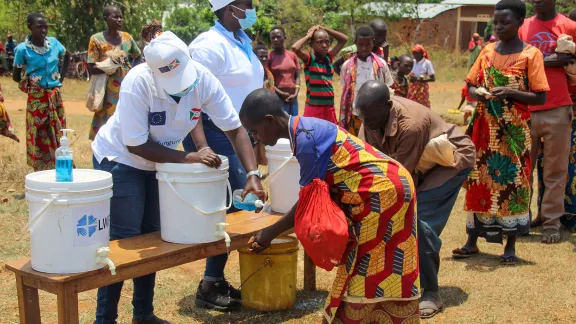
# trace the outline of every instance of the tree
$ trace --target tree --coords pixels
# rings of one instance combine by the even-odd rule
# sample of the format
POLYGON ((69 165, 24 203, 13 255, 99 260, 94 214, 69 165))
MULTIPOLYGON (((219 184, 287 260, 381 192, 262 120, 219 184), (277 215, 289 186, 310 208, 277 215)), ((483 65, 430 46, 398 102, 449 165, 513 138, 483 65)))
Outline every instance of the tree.
POLYGON ((191 43, 199 34, 208 30, 213 25, 216 18, 209 6, 204 6, 204 0, 199 0, 190 4, 190 7, 180 7, 176 6, 166 19, 166 29, 173 32, 187 44, 191 43))
POLYGON ((278 24, 284 28, 286 32, 287 46, 289 46, 297 40, 305 35, 310 27, 323 23, 323 21, 320 8, 312 7, 307 6, 304 0, 277 0, 277 8, 282 8, 282 10, 278 10, 276 15, 278 24))

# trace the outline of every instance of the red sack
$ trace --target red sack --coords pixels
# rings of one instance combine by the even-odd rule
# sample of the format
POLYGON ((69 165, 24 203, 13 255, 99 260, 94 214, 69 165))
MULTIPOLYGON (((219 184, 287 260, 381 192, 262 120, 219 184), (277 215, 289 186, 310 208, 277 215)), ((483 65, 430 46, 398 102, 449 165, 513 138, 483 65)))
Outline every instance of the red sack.
POLYGON ((318 267, 330 271, 334 266, 339 265, 348 243, 348 223, 345 214, 335 202, 331 199, 329 191, 329 185, 324 181, 316 177, 312 182, 301 188, 299 195, 299 200, 295 215, 295 233, 308 255, 318 267))

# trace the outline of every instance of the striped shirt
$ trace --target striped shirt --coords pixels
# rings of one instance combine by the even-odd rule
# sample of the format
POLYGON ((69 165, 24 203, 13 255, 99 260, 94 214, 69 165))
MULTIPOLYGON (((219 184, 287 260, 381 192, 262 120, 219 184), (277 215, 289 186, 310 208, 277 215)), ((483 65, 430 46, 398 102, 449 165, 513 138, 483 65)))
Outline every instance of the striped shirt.
POLYGON ((310 60, 305 66, 304 70, 307 89, 307 93, 306 106, 319 106, 334 107, 334 102, 333 73, 332 59, 328 56, 322 59, 318 59, 313 53, 310 53, 310 60))

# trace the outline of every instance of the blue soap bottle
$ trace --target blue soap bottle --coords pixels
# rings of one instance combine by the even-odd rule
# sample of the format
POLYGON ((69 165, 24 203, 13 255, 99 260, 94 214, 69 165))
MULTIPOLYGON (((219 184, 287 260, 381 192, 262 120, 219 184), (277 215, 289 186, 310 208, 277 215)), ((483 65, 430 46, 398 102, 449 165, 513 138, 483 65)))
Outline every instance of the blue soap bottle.
POLYGON ((60 147, 56 150, 55 154, 56 160, 56 182, 73 182, 73 152, 70 146, 70 142, 67 136, 69 132, 75 132, 71 129, 62 129, 63 135, 60 140, 60 147))

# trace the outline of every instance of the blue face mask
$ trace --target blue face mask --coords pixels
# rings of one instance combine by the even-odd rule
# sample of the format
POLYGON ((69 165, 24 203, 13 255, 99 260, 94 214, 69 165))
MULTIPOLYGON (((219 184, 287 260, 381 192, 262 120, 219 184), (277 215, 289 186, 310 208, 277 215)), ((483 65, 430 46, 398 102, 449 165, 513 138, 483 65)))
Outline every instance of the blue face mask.
POLYGON ((181 92, 174 94, 169 94, 170 96, 182 98, 186 96, 186 95, 192 91, 193 87, 194 86, 191 86, 181 92))
POLYGON ((232 7, 244 12, 245 14, 245 18, 243 19, 236 17, 233 13, 233 16, 237 19, 238 19, 240 26, 243 30, 248 29, 254 25, 257 21, 257 14, 255 9, 250 9, 244 10, 232 5, 232 7))

